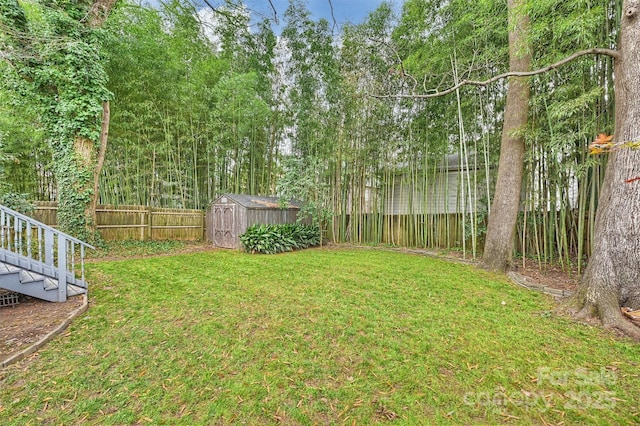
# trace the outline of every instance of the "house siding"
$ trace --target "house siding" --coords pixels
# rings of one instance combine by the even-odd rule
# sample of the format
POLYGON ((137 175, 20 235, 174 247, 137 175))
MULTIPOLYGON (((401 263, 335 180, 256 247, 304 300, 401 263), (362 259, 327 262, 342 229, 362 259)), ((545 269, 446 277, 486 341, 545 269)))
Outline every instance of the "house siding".
MULTIPOLYGON (((385 206, 385 215, 436 214, 443 214, 468 213, 475 211, 477 207, 478 194, 470 193, 465 186, 464 190, 460 187, 460 170, 454 171, 442 171, 427 179, 426 183, 417 187, 407 182, 403 182, 403 177, 397 177, 392 188, 388 189, 385 206)), ((473 180, 476 172, 471 170, 469 177, 473 180)))

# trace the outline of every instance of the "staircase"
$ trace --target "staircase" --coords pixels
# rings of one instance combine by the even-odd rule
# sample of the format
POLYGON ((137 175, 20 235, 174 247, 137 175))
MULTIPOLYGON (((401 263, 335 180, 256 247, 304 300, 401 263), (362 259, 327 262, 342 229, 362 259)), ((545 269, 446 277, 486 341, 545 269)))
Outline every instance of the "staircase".
POLYGON ((31 218, 0 205, 0 288, 52 302, 64 302, 70 296, 87 293, 87 286, 84 273, 84 263, 85 249, 94 247, 31 218))

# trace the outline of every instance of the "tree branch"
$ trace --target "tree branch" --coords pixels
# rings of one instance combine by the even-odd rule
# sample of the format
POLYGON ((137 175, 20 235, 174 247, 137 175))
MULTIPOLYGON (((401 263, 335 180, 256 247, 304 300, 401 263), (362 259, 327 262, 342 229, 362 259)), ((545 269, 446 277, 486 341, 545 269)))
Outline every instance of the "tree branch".
POLYGON ((331 14, 333 21, 333 30, 335 30, 338 26, 335 16, 334 12, 334 8, 331 0, 328 0, 328 1, 330 8, 331 14))
POLYGON ((277 11, 272 1, 273 0, 268 0, 271 7, 273 11, 274 15, 274 21, 276 25, 279 25, 279 21, 277 11))
POLYGON ((464 80, 444 91, 428 94, 370 95, 372 97, 380 99, 389 98, 402 98, 425 99, 438 97, 447 95, 454 92, 464 86, 470 85, 475 86, 486 86, 503 79, 511 77, 529 77, 545 73, 567 64, 583 56, 590 55, 606 55, 618 60, 621 56, 619 51, 601 48, 593 48, 579 51, 555 63, 536 70, 524 72, 507 72, 483 81, 473 80, 464 80))
POLYGON ((240 29, 244 27, 236 22, 238 17, 234 15, 231 11, 225 10, 225 7, 223 6, 217 8, 213 6, 209 0, 204 0, 204 3, 209 7, 212 12, 221 16, 226 19, 228 23, 234 27, 240 29))
POLYGON ((400 69, 400 76, 410 78, 413 82, 412 93, 418 85, 417 79, 410 74, 406 72, 403 61, 398 52, 391 44, 383 40, 375 38, 368 38, 372 41, 391 50, 397 61, 397 63, 400 69))

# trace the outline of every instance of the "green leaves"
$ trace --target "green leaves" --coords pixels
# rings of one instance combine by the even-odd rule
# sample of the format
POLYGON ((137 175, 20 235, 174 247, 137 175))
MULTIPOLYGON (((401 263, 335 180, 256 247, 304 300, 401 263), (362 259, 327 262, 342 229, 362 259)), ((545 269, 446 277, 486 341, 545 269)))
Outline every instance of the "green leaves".
POLYGON ((293 156, 283 158, 283 172, 279 180, 277 186, 280 197, 285 200, 294 199, 302 201, 302 207, 298 217, 310 217, 315 225, 321 226, 329 220, 332 214, 329 207, 331 194, 328 186, 322 176, 324 165, 319 157, 308 156, 304 159, 300 159, 293 156))
POLYGON ((240 240, 245 250, 250 253, 273 254, 312 247, 320 244, 320 232, 318 226, 310 226, 299 224, 272 224, 270 225, 254 225, 247 229, 246 233, 240 236, 240 240))
POLYGON ((535 0, 528 3, 527 12, 531 18, 531 41, 536 59, 542 59, 546 63, 551 63, 564 56, 569 52, 592 47, 613 47, 616 42, 615 35, 611 30, 610 24, 617 26, 616 19, 616 2, 604 2, 592 0, 535 0), (604 8, 603 3, 610 3, 604 8))
POLYGON ((258 33, 249 33, 240 9, 233 8, 233 13, 217 13, 206 8, 197 13, 184 3, 173 1, 155 9, 124 7, 116 13, 110 27, 115 34, 108 42, 110 86, 115 95, 110 134, 110 151, 118 155, 107 156, 105 173, 118 178, 104 177, 101 198, 109 203, 149 204, 166 207, 183 207, 202 208, 220 192, 263 194, 270 191, 277 173, 278 137, 284 124, 275 120, 270 77, 275 39, 271 30, 262 26, 258 33))
POLYGON ((0 2, 1 21, 0 51, 10 51, 8 58, 12 66, 12 72, 7 74, 8 82, 5 87, 10 87, 16 100, 22 95, 21 106, 28 110, 32 109, 40 119, 38 123, 44 130, 53 155, 53 170, 58 187, 56 192, 60 207, 58 222, 59 228, 83 239, 89 236, 91 218, 85 215, 92 195, 95 154, 94 149, 98 147, 102 114, 102 102, 110 100, 111 94, 106 87, 108 79, 104 66, 102 53, 104 33, 88 25, 86 20, 92 3, 82 2, 34 2, 20 3, 8 0, 0 2))

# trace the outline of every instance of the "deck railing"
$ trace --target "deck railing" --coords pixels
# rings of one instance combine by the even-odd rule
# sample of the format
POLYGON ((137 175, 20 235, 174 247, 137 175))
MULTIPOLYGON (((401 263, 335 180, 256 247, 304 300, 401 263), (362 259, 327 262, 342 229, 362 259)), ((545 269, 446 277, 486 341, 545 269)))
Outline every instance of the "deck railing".
POLYGON ((25 215, 0 205, 0 261, 58 280, 58 301, 67 301, 67 283, 86 289, 84 262, 86 248, 95 249, 91 245, 53 228, 25 215))

